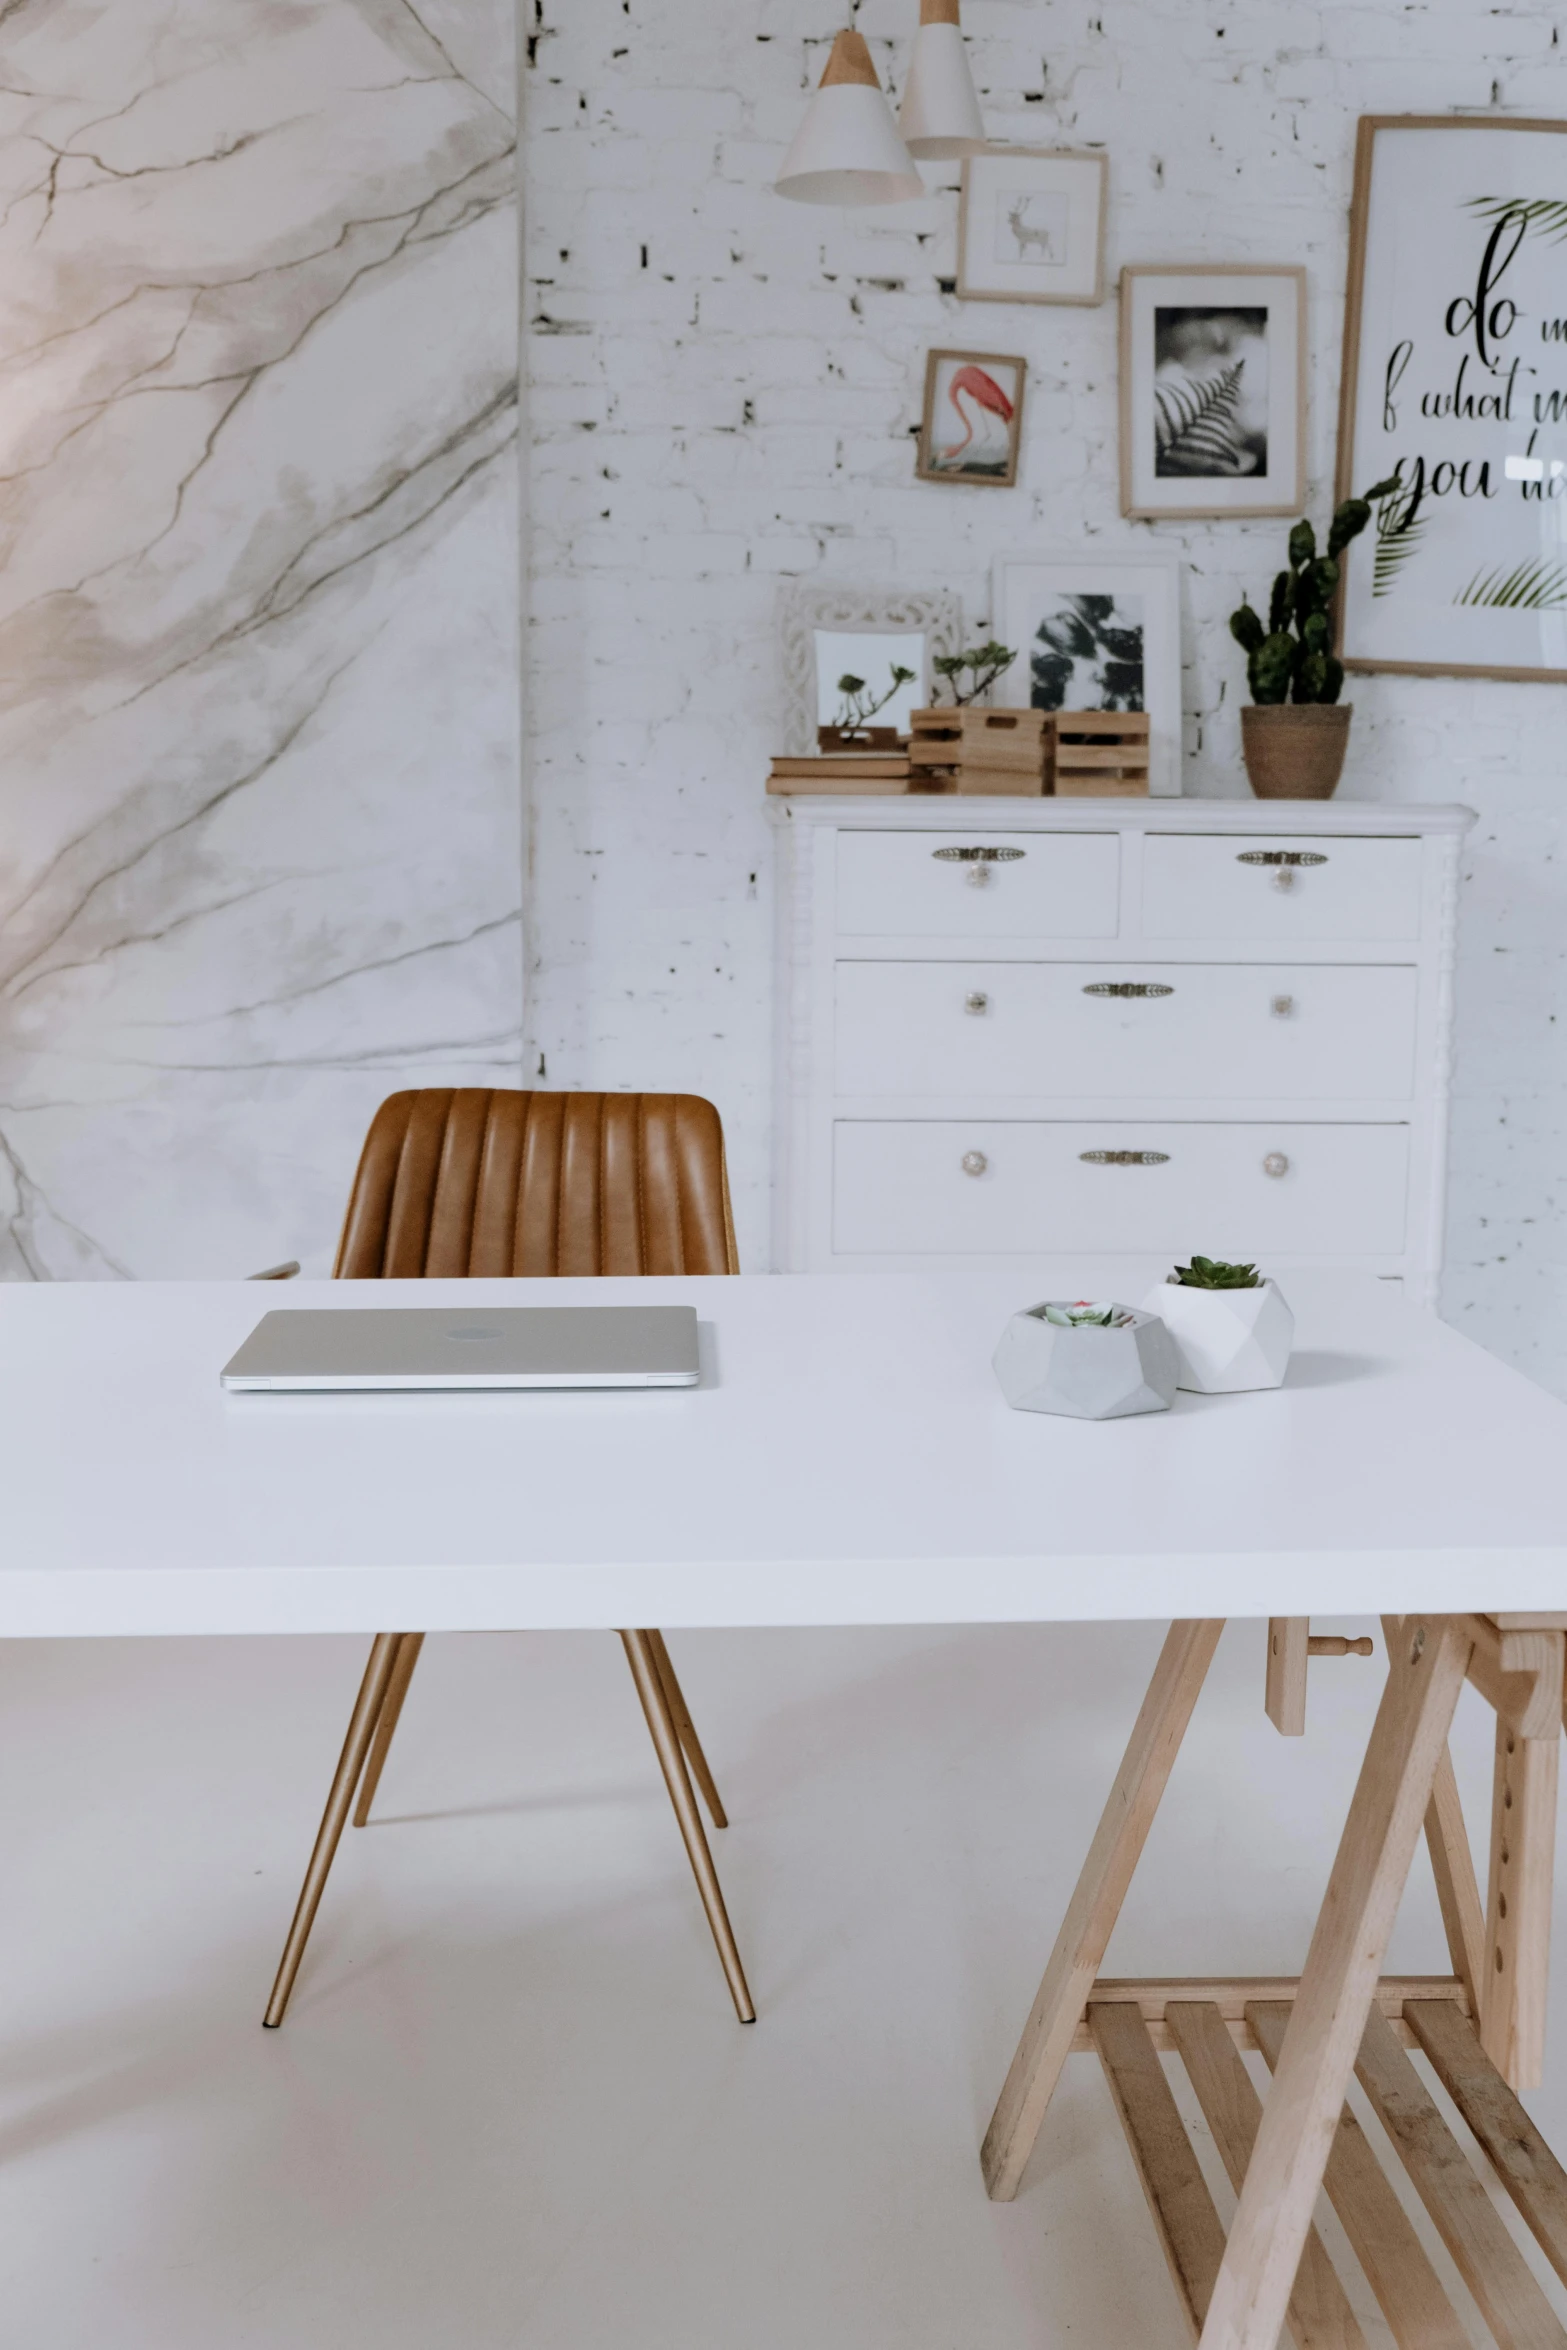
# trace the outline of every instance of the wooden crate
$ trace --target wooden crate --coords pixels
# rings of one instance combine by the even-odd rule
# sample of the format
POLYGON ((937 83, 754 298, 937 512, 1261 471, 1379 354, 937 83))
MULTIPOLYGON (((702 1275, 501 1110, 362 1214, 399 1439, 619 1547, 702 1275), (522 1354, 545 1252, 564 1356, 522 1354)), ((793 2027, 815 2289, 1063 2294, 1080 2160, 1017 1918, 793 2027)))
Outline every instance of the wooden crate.
POLYGON ((1052 719, 1047 787, 1058 796, 1146 796, 1149 788, 1149 721, 1146 713, 1091 712, 1057 712, 1052 719))
POLYGON ((1046 713, 1023 709, 948 709, 919 710, 912 714, 909 753, 912 781, 971 795, 977 793, 1039 796, 1046 788, 1049 725, 1046 713))

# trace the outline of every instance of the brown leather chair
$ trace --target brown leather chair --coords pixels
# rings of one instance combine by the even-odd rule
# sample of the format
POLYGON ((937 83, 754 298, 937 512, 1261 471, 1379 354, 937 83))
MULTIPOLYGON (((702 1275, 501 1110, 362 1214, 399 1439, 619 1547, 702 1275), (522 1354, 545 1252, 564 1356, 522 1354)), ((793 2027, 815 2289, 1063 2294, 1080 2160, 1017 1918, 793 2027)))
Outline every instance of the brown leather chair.
MULTIPOLYGON (((376 1113, 362 1151, 333 1272, 342 1279, 717 1274, 738 1272, 720 1119, 710 1103, 690 1095, 550 1094, 488 1089, 427 1089, 393 1094, 376 1113)), ((350 1807, 357 1827, 366 1822, 424 1637, 423 1633, 383 1633, 375 1639, 268 2008, 266 2026, 280 2025, 350 1807)), ((694 1774, 718 1829, 728 1823, 661 1634, 646 1628, 620 1634, 737 2012, 748 2023, 755 2013, 690 1783, 694 1774)))

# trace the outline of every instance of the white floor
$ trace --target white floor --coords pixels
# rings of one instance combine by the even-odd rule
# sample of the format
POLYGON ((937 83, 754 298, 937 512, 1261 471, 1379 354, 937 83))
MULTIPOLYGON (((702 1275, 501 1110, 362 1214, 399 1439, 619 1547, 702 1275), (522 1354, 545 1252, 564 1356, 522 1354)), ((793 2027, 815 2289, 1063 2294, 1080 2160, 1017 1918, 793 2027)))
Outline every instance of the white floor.
MULTIPOLYGON (((1175 2350, 1187 2339, 1096 2063, 1074 2057, 1019 2202, 988 2203, 975 2150, 1159 1639, 1154 1628, 1085 1630, 675 1636, 671 1643, 734 1818, 717 1851, 762 2017, 753 2030, 734 2023, 614 1637, 440 1639, 427 1646, 372 1828, 347 1839, 286 2028, 263 2035, 258 2019, 363 1657, 362 1642, 0 1645, 0 2339, 34 2350, 826 2350, 1175 2350)), ((1308 1739, 1281 1742, 1262 1717, 1262 1630, 1231 1627, 1109 1960, 1112 1972, 1297 1969, 1382 1673, 1380 1662, 1315 1664, 1308 1739)), ((1446 1965, 1429 1878, 1419 1861, 1389 1966, 1426 1971, 1446 1965)), ((1472 1822, 1485 1820, 1491 1718, 1466 1694, 1454 1743, 1472 1822)), ((1532 2107, 1567 2151, 1567 2012, 1557 2013, 1551 2085, 1532 2107)))

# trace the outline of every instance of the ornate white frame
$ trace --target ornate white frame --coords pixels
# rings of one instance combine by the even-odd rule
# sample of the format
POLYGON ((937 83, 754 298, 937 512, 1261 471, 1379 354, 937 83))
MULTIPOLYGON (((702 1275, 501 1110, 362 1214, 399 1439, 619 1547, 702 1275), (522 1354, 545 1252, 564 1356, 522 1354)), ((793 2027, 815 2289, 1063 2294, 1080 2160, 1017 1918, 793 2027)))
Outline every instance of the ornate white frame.
POLYGON ((903 591, 847 585, 813 586, 791 585, 780 597, 780 635, 784 704, 784 753, 804 757, 816 750, 818 717, 814 634, 819 628, 848 633, 879 633, 920 630, 926 637, 926 669, 922 685, 925 702, 929 702, 931 657, 961 651, 963 617, 960 597, 951 590, 903 591))

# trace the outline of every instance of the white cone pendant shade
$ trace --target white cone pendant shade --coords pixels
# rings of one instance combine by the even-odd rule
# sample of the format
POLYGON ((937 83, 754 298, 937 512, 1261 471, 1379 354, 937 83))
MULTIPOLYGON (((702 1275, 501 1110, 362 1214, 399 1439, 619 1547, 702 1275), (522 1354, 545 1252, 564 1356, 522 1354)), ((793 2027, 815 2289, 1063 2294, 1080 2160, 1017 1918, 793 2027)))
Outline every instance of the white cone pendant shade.
POLYGON ((921 0, 920 26, 917 33, 898 126, 912 156, 925 160, 955 158, 984 149, 986 135, 959 24, 959 0, 921 0))
POLYGON ((904 201, 924 195, 924 187, 895 125, 863 36, 847 29, 837 36, 821 83, 787 155, 776 185, 780 194, 800 201, 835 204, 874 204, 904 201))

